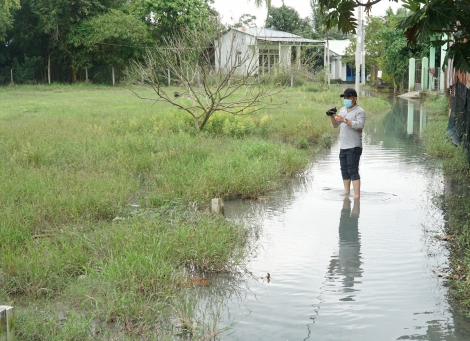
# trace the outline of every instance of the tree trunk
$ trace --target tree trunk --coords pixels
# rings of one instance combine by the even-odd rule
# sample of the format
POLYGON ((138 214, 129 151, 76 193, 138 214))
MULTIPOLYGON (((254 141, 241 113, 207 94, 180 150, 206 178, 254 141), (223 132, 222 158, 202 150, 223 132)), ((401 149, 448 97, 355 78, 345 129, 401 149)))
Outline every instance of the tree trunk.
POLYGON ((51 66, 51 62, 50 55, 49 53, 48 60, 48 83, 50 86, 51 82, 51 72, 50 70, 51 66))
POLYGON ((76 83, 76 72, 72 67, 72 83, 76 83))

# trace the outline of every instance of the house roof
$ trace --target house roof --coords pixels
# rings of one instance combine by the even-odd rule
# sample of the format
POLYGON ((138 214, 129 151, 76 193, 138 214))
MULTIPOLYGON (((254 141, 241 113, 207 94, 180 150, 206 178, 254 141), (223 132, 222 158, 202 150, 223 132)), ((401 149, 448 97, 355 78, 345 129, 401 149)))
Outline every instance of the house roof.
POLYGON ((234 30, 256 37, 257 39, 272 42, 283 42, 306 43, 324 43, 324 40, 315 40, 304 38, 300 36, 290 33, 282 31, 271 29, 266 28, 246 27, 241 28, 231 28, 234 30))
POLYGON ((330 40, 328 41, 329 49, 330 51, 335 53, 338 55, 342 56, 346 55, 346 49, 349 45, 350 44, 350 40, 348 39, 344 39, 346 40, 330 40))

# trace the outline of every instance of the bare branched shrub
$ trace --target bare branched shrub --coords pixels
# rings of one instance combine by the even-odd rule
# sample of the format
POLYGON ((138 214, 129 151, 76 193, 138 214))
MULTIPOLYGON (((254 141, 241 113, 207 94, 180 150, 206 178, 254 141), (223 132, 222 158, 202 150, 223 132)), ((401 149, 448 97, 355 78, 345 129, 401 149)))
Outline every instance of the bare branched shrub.
POLYGON ((252 114, 262 109, 277 107, 272 101, 272 96, 281 91, 280 87, 274 88, 261 85, 259 81, 258 54, 259 46, 247 46, 242 35, 237 35, 230 31, 226 34, 218 29, 218 25, 214 24, 214 30, 202 29, 187 30, 173 35, 170 39, 165 39, 165 46, 159 46, 152 49, 148 49, 143 62, 134 62, 130 70, 130 78, 137 84, 142 84, 151 88, 153 94, 151 98, 138 96, 142 98, 169 103, 191 115, 194 121, 194 125, 197 130, 201 130, 216 111, 236 115, 252 114), (176 83, 182 90, 177 92, 168 86, 170 77, 172 85, 176 83))

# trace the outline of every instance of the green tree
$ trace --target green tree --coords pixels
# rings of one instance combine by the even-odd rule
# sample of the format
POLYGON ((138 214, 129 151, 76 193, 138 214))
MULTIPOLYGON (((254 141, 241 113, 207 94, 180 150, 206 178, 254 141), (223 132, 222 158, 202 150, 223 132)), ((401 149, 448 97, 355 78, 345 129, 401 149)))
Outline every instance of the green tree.
POLYGON ((432 36, 437 37, 431 43, 436 46, 440 46, 452 40, 452 45, 448 48, 446 58, 453 58, 453 65, 456 69, 470 72, 470 47, 468 42, 470 39, 470 2, 466 0, 404 0, 404 7, 414 12, 400 23, 400 28, 406 29, 406 36, 409 43, 416 45, 427 40, 432 36), (449 34, 454 36, 448 39, 449 34))
POLYGON ((324 39, 326 35, 331 39, 335 39, 339 40, 343 39, 347 39, 348 35, 341 32, 336 27, 330 28, 332 29, 327 30, 323 22, 324 18, 326 17, 326 13, 322 9, 319 4, 318 0, 311 0, 310 4, 312 11, 311 21, 313 29, 313 39, 324 39))
POLYGON ((20 0, 0 0, 0 40, 4 40, 6 35, 7 31, 12 28, 13 24, 13 12, 20 8, 20 0))
MULTIPOLYGON (((470 2, 467 0, 404 0, 404 7, 411 11, 410 15, 402 20, 399 27, 402 31, 406 30, 406 36, 408 42, 415 45, 419 42, 423 43, 432 36, 436 34, 437 38, 432 42, 436 46, 441 46, 452 39, 454 42, 447 50, 447 58, 452 58, 454 67, 459 70, 470 72, 470 49, 468 43, 470 36, 470 2), (447 34, 453 34, 453 39, 447 38, 447 34)), ((337 27, 343 32, 355 32, 357 26, 357 22, 354 16, 357 7, 361 6, 367 14, 371 9, 373 5, 378 3, 382 0, 369 0, 363 3, 358 0, 319 0, 320 5, 323 10, 328 13, 323 21, 328 28, 337 27)), ((399 0, 391 0, 397 2, 399 0)))
MULTIPOLYGON (((402 29, 398 27, 399 22, 408 15, 407 11, 403 9, 398 9, 395 14, 392 9, 388 9, 384 18, 372 17, 368 17, 367 22, 365 39, 366 53, 366 70, 370 70, 371 65, 377 65, 383 72, 383 79, 387 82, 393 84, 395 89, 400 89, 405 75, 407 71, 409 58, 413 57, 420 58, 428 51, 426 43, 409 46, 402 29)), ((356 39, 352 37, 351 42, 346 51, 347 57, 343 59, 351 65, 355 63, 356 39)))
POLYGON ((258 59, 253 57, 249 50, 242 51, 239 40, 227 39, 227 43, 221 43, 224 32, 220 30, 220 23, 213 21, 208 23, 213 26, 207 30, 207 22, 199 29, 184 29, 165 40, 165 46, 148 49, 145 58, 132 64, 130 71, 130 76, 136 83, 141 84, 143 80, 153 93, 150 100, 165 102, 186 113, 192 118, 196 131, 203 130, 210 118, 216 113, 222 113, 234 115, 246 115, 279 106, 272 102, 272 98, 283 89, 279 87, 273 88, 260 85, 256 80, 258 72, 258 59), (179 85, 179 91, 174 93, 174 89, 167 86, 167 78, 170 69, 172 79, 176 79, 179 85), (212 66, 214 55, 216 63, 212 66))
POLYGON ((107 13, 93 17, 73 27, 67 39, 67 45, 72 47, 79 51, 72 57, 72 67, 76 70, 85 67, 90 67, 93 62, 116 66, 120 66, 126 63, 130 58, 138 58, 144 49, 143 44, 148 43, 148 31, 145 23, 139 20, 135 17, 118 10, 112 10, 107 13))
POLYGON ((54 60, 71 67, 72 82, 76 81, 76 74, 75 61, 80 60, 83 53, 79 47, 69 43, 69 36, 76 26, 80 25, 90 18, 105 13, 114 5, 119 3, 112 0, 79 0, 75 1, 65 0, 30 0, 30 6, 33 13, 38 19, 38 29, 48 36, 48 61, 54 60))
POLYGON ((274 27, 275 29, 295 34, 300 36, 307 37, 312 37, 312 28, 307 18, 301 18, 298 12, 294 8, 287 6, 283 4, 281 7, 271 7, 268 11, 268 17, 265 24, 266 28, 274 27))
MULTIPOLYGON (((366 20, 365 36, 366 56, 366 73, 369 71, 371 66, 378 66, 383 67, 383 58, 386 50, 387 42, 379 38, 378 33, 381 29, 387 28, 387 18, 383 18, 371 16, 368 16, 366 20)), ((355 65, 356 42, 356 38, 352 36, 350 45, 346 49, 346 56, 342 60, 350 65, 355 65)))
POLYGON ((39 29, 39 20, 35 14, 31 11, 30 4, 31 0, 23 0, 21 8, 17 10, 13 13, 13 25, 6 35, 6 39, 10 44, 0 44, 0 66, 11 66, 15 58, 17 63, 22 63, 25 56, 30 57, 39 56, 45 59, 48 54, 48 36, 39 29))
POLYGON ((184 29, 195 29, 206 25, 209 27, 210 18, 216 17, 217 13, 210 5, 214 1, 210 0, 135 0, 130 3, 130 11, 138 17, 146 21, 150 28, 154 39, 161 42, 184 29))
POLYGON ((249 27, 256 27, 256 16, 254 16, 250 14, 244 14, 239 18, 238 22, 232 26, 236 28, 241 28, 242 26, 249 27))

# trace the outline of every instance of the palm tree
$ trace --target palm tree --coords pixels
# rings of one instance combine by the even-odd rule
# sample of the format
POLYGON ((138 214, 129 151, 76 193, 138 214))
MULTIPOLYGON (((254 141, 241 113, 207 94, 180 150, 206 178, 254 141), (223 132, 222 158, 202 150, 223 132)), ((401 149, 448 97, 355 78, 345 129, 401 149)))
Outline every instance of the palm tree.
MULTIPOLYGON (((267 8, 268 8, 268 11, 271 7, 271 0, 254 0, 255 5, 259 8, 260 6, 261 8, 264 3, 265 3, 267 8)), ((251 0, 247 0, 249 1, 251 0)))
MULTIPOLYGON (((271 0, 253 0, 255 4, 259 9, 260 6, 261 8, 263 4, 266 4, 266 6, 268 10, 266 20, 268 19, 269 15, 269 11, 271 7, 271 0)), ((248 0, 249 3, 252 0, 248 0)))
POLYGON ((398 8, 397 9, 395 13, 393 9, 390 5, 386 10, 384 16, 387 20, 396 16, 400 16, 408 14, 407 11, 408 13, 407 9, 402 7, 398 8))

